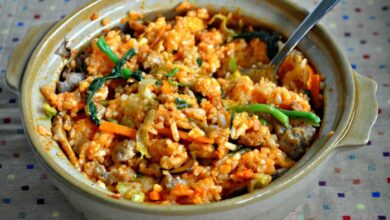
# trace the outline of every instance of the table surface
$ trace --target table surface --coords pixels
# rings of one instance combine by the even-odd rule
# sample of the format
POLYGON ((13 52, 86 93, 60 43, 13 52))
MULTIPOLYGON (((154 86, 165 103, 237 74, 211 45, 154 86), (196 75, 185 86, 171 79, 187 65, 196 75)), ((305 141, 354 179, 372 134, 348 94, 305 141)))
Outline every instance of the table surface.
MULTIPOLYGON (((390 55, 390 25, 389 0, 357 0, 349 1, 343 0, 322 22, 335 38, 338 43, 351 62, 352 68, 358 72, 375 80, 378 85, 379 116, 371 135, 371 141, 365 146, 339 153, 332 158, 328 166, 321 175, 313 192, 308 191, 306 200, 295 210, 288 215, 285 219, 340 219, 345 220, 354 219, 376 219, 381 220, 390 219, 390 133, 388 129, 390 125, 390 71, 389 67, 390 55)), ((4 82, 8 59, 14 48, 23 37, 29 27, 41 23, 59 20, 86 2, 85 0, 0 0, 0 184, 0 219, 83 219, 82 215, 77 213, 61 193, 50 181, 35 159, 24 135, 18 110, 18 96, 9 90, 4 82)), ((293 0, 310 10, 317 4, 319 0, 293 0)))

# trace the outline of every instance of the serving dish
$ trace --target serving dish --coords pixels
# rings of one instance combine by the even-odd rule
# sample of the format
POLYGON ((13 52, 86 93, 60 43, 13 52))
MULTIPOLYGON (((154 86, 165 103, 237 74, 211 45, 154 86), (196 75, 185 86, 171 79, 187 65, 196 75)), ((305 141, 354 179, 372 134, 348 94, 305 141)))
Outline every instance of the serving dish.
MULTIPOLYGON (((135 10, 144 13, 150 18, 159 14, 172 15, 173 9, 180 1, 170 1, 163 4, 156 1, 117 1, 98 1, 87 4, 55 25, 48 24, 32 28, 11 57, 7 77, 8 84, 20 93, 20 101, 24 125, 34 151, 53 181, 76 208, 84 213, 88 219, 124 219, 129 217, 147 219, 158 218, 178 218, 225 218, 229 219, 248 218, 280 219, 286 215, 301 202, 307 193, 315 184, 319 174, 333 155, 347 146, 364 144, 368 139, 370 130, 377 116, 377 105, 375 96, 376 86, 375 82, 352 71, 348 62, 330 36, 321 26, 317 26, 301 44, 299 48, 311 61, 316 68, 325 78, 325 105, 323 123, 319 133, 319 137, 304 156, 291 170, 264 189, 220 202, 205 205, 171 206, 163 206, 135 203, 113 197, 110 193, 101 189, 78 172, 70 163, 57 144, 48 137, 40 136, 37 131, 38 126, 50 127, 50 121, 40 120, 43 114, 41 108, 44 100, 39 91, 40 86, 56 82, 65 61, 54 52, 67 39, 67 46, 75 51, 104 29, 116 26, 129 10, 135 10), (100 21, 107 16, 113 21, 107 27, 101 27, 100 21), (98 20, 91 21, 90 16, 97 11, 100 15, 98 20)), ((308 13, 295 5, 286 1, 235 1, 216 1, 211 4, 207 1, 194 1, 194 5, 207 7, 216 10, 225 9, 231 11, 240 10, 240 14, 262 21, 263 25, 288 36, 308 13)))

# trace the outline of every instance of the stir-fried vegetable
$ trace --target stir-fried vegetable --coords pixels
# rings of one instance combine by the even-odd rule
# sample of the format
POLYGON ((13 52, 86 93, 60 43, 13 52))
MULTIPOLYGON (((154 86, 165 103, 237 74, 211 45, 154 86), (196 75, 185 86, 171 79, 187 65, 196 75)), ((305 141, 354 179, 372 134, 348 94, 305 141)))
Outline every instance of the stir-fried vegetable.
POLYGON ((221 21, 221 29, 228 33, 229 35, 233 36, 237 35, 236 34, 234 30, 228 28, 227 25, 228 19, 230 18, 231 14, 227 16, 223 15, 219 13, 219 14, 214 15, 210 22, 208 23, 211 24, 217 19, 220 19, 221 21))
POLYGON ((254 190, 262 188, 268 185, 272 180, 272 176, 267 174, 259 173, 257 174, 255 174, 254 178, 251 180, 250 181, 247 187, 249 192, 253 192, 254 190))
MULTIPOLYGON (((118 56, 113 52, 105 40, 104 36, 101 36, 98 41, 97 44, 99 48, 113 63, 117 64, 120 60, 118 56)), ((126 68, 121 69, 122 77, 127 79, 127 78, 131 77, 137 80, 137 81, 141 81, 142 79, 142 73, 143 72, 139 71, 132 72, 130 69, 126 68)))
POLYGON ((321 119, 314 113, 310 112, 298 111, 294 111, 277 108, 273 106, 265 104, 250 104, 246 105, 238 106, 231 108, 235 112, 259 112, 268 113, 276 119, 285 126, 288 127, 289 123, 289 117, 293 118, 297 118, 307 120, 307 121, 315 126, 318 126, 321 121, 321 119))
POLYGON ((237 61, 235 57, 231 57, 229 60, 229 65, 228 63, 230 71, 233 73, 237 70, 237 61))
POLYGON ((280 111, 286 115, 291 118, 297 118, 304 119, 311 123, 311 124, 315 126, 319 126, 319 124, 321 121, 320 117, 316 115, 317 114, 311 112, 297 111, 292 111, 283 109, 279 109, 280 111))
POLYGON ((262 125, 266 126, 267 125, 267 121, 265 119, 261 118, 258 119, 261 121, 262 125))
POLYGON ((183 99, 179 98, 176 98, 175 101, 178 111, 179 110, 189 107, 193 106, 192 105, 188 103, 183 99))
POLYGON ((131 138, 135 138, 136 134, 136 130, 127 126, 122 125, 115 123, 106 121, 102 121, 99 127, 100 130, 103 131, 121 135, 131 138))
POLYGON ((87 111, 90 117, 94 122, 94 123, 98 125, 100 124, 100 120, 97 115, 97 108, 94 102, 93 101, 93 97, 97 90, 102 87, 105 82, 111 79, 115 79, 123 77, 122 73, 121 75, 121 70, 123 66, 127 61, 129 59, 133 56, 135 55, 135 53, 134 49, 130 49, 124 56, 117 64, 111 72, 111 73, 103 77, 97 78, 95 78, 89 86, 89 87, 86 94, 86 99, 87 111))
POLYGON ((166 74, 167 78, 168 76, 168 81, 171 83, 173 81, 173 77, 179 72, 179 68, 175 67, 172 71, 166 74))
POLYGON ((241 38, 246 39, 244 40, 249 41, 254 38, 259 38, 266 43, 267 47, 267 54, 270 59, 271 59, 275 56, 279 49, 278 45, 278 41, 282 38, 281 37, 278 33, 264 30, 260 30, 258 31, 246 32, 238 34, 234 36, 234 39, 241 38))
POLYGON ((286 115, 281 111, 277 108, 273 106, 265 104, 249 104, 247 105, 237 106, 232 109, 233 111, 238 112, 259 112, 268 113, 274 117, 276 119, 282 124, 287 127, 288 127, 289 123, 289 119, 287 115, 286 115))
POLYGON ((57 114, 57 110, 53 107, 51 106, 47 103, 46 102, 43 106, 43 109, 45 113, 48 117, 50 119, 56 115, 57 114))

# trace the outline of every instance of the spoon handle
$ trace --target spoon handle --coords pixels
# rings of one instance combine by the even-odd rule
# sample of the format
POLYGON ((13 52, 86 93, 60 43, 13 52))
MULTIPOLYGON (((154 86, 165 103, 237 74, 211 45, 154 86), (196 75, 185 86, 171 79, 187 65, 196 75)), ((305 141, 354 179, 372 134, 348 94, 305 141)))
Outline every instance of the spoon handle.
POLYGON ((340 0, 322 0, 317 6, 304 20, 293 33, 287 41, 284 46, 276 55, 271 61, 270 64, 275 66, 275 72, 277 72, 279 65, 286 57, 291 51, 300 41, 313 27, 314 25, 318 23, 320 19, 336 5, 340 0))

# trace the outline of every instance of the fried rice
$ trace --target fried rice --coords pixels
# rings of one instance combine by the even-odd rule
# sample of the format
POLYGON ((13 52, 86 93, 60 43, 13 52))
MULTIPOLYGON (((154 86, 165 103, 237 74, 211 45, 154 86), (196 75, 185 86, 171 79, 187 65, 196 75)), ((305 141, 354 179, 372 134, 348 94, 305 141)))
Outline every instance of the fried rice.
POLYGON ((322 106, 321 83, 322 78, 299 51, 292 52, 279 68, 277 81, 272 69, 266 67, 270 60, 270 42, 262 36, 249 39, 237 37, 240 33, 257 31, 257 27, 245 24, 239 15, 228 13, 211 14, 206 8, 197 8, 185 2, 176 7, 178 15, 169 21, 164 17, 159 17, 150 22, 143 20, 143 15, 132 11, 122 21, 126 28, 115 28, 102 35, 102 40, 118 58, 123 58, 130 49, 136 54, 124 62, 122 69, 127 68, 133 75, 103 81, 93 95, 89 96, 93 82, 112 73, 117 65, 99 46, 99 37, 95 38, 73 59, 65 67, 57 84, 42 87, 41 91, 47 102, 43 109, 52 119, 52 131, 44 132, 58 142, 73 165, 94 182, 118 196, 137 202, 164 204, 198 204, 215 202, 265 187, 295 164, 302 156, 313 141, 317 127, 302 118, 289 117, 287 125, 269 112, 255 111, 235 111, 235 106, 253 106, 259 104, 276 109, 310 113, 321 111, 322 106), (96 120, 91 119, 92 106, 96 107, 96 120))

